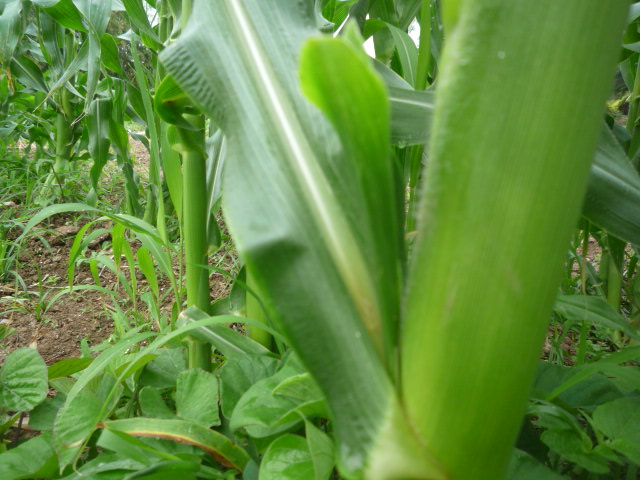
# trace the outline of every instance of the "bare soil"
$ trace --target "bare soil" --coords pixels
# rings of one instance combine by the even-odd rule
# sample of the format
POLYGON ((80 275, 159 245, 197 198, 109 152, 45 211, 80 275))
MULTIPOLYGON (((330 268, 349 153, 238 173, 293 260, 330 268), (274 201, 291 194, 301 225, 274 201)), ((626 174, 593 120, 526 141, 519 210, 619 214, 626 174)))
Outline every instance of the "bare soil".
MULTIPOLYGON (((0 359, 15 349, 24 346, 31 346, 37 349, 48 365, 63 359, 80 355, 80 343, 84 338, 91 346, 100 343, 112 333, 113 325, 105 307, 108 297, 97 292, 88 291, 76 292, 64 295, 56 302, 48 305, 55 294, 68 288, 67 277, 67 266, 70 249, 79 226, 73 225, 68 217, 58 217, 50 226, 52 232, 42 236, 50 245, 50 250, 36 237, 27 238, 25 247, 19 255, 16 272, 25 281, 27 292, 22 291, 14 285, 0 285, 2 303, 0 307, 0 321, 16 332, 0 344, 0 359)), ((81 268, 75 276, 75 285, 93 283, 90 273, 81 268)))
MULTIPOLYGON (((114 309, 110 295, 88 290, 76 291, 63 295, 53 304, 50 300, 59 292, 69 290, 67 269, 70 250, 76 234, 87 219, 77 215, 56 215, 47 224, 36 227, 46 233, 31 235, 26 239, 14 270, 23 280, 26 285, 26 291, 17 284, 0 284, 0 322, 16 332, 0 341, 0 364, 11 351, 21 347, 30 346, 37 349, 48 365, 67 358, 78 357, 81 353, 81 342, 85 341, 88 346, 95 346, 108 339, 113 334, 114 325, 110 314, 114 309)), ((210 286, 212 300, 229 295, 230 283, 229 278, 217 273, 211 275, 210 286)), ((131 148, 136 160, 135 168, 144 179, 148 167, 149 157, 145 147, 139 142, 131 140, 131 148)), ((87 265, 76 267, 73 285, 95 285, 94 280, 87 265)), ((216 265, 229 271, 233 269, 234 253, 222 252, 211 259, 216 265)), ((115 276, 104 268, 100 273, 101 285, 109 289, 117 288, 115 276)), ((107 235, 91 243, 90 248, 96 251, 106 248, 105 253, 110 254, 108 248, 110 239, 107 235)), ((161 312, 170 312, 174 298, 169 294, 161 306, 161 312)), ((107 167, 103 180, 106 184, 118 178, 117 172, 109 172, 107 167)), ((170 288, 169 281, 159 276, 160 289, 164 291, 170 288)), ((138 285, 144 290, 147 281, 138 273, 138 285)), ((114 191, 112 182, 108 199, 117 202, 118 198, 111 198, 114 191)), ((177 263, 174 267, 176 277, 180 274, 177 263)), ((15 238, 20 232, 11 232, 10 236, 15 238)), ((19 208, 14 204, 6 208, 19 208)), ((146 308, 143 301, 139 309, 146 308)), ((138 246, 133 245, 134 253, 138 246)), ((115 191, 121 190, 116 186, 115 191)))

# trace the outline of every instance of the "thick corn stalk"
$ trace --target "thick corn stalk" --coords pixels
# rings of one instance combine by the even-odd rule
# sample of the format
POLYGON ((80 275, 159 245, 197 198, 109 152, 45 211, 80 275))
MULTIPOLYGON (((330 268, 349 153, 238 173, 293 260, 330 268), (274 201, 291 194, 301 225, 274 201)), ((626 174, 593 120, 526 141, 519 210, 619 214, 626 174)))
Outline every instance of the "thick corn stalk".
POLYGON ((517 433, 560 278, 560 268, 579 213, 600 128, 604 102, 610 87, 628 3, 623 0, 479 0, 462 2, 442 64, 425 191, 421 212, 421 229, 410 281, 410 291, 401 347, 403 396, 413 428, 453 479, 500 478, 517 433))

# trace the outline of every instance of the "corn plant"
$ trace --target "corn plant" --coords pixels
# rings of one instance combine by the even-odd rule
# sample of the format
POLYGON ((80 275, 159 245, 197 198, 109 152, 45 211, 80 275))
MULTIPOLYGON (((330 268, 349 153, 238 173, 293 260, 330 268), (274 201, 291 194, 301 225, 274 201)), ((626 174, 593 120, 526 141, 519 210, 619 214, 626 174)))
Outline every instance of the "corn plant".
POLYGON ((194 2, 194 14, 180 38, 160 56, 170 74, 220 126, 229 141, 224 183, 225 213, 239 249, 286 336, 327 397, 337 439, 341 474, 350 478, 498 478, 503 474, 520 422, 555 293, 564 251, 577 219, 600 129, 600 116, 612 74, 627 9, 627 2, 443 1, 443 20, 449 37, 439 64, 437 102, 416 243, 406 266, 394 166, 389 161, 389 106, 385 87, 351 31, 342 39, 308 39, 314 32, 314 10, 306 3, 289 8, 275 1, 237 1, 194 2))
MULTIPOLYGON (((38 389, 25 390, 32 402, 12 407, 0 426, 0 436, 30 408, 29 425, 43 433, 0 456, 0 478, 257 478, 261 480, 551 478, 635 478, 640 460, 637 414, 640 381, 633 365, 640 357, 638 328, 625 319, 637 289, 637 255, 623 242, 640 243, 640 177, 637 172, 637 48, 640 8, 623 0, 325 0, 289 3, 276 0, 121 0, 0 0, 0 91, 0 139, 25 138, 53 163, 73 152, 93 158, 93 188, 111 148, 130 176, 125 118, 144 125, 151 161, 144 221, 133 186, 125 215, 80 204, 52 205, 31 218, 17 244, 41 221, 54 213, 85 211, 112 220, 113 260, 102 253, 88 260, 96 284, 77 288, 102 291, 96 265, 111 269, 137 310, 136 275, 121 272, 121 256, 140 269, 149 284, 148 305, 157 326, 117 324, 118 343, 103 347, 96 358, 67 359, 49 367, 47 378, 57 396, 44 399, 43 367, 33 354, 19 353, 38 366, 38 389), (216 214, 220 205, 244 265, 228 298, 209 303, 207 252, 220 242, 216 214), (169 280, 178 300, 182 280, 173 276, 171 251, 177 251, 165 228, 165 216, 177 215, 185 256, 187 299, 177 323, 160 321, 157 267, 169 280), (616 60, 631 94, 626 128, 601 115, 616 60), (125 36, 133 70, 125 73, 111 39, 103 34, 109 11, 123 9, 133 30, 125 36), (607 355, 593 350, 591 329, 609 332, 620 351, 607 355), (565 367, 561 340, 577 330, 576 367, 565 367), (607 259, 596 269, 586 255, 591 237, 603 245, 607 259), (537 362, 549 319, 554 319, 549 362, 537 362), (78 118, 68 138, 56 122, 78 118), (143 244, 135 257, 126 231, 143 244), (247 337, 225 326, 243 321, 247 337), (363 40, 372 42, 375 60, 363 52, 363 40), (156 24, 146 15, 150 5, 159 16, 156 24), (408 33, 419 24, 418 45, 408 33), (74 113, 66 116, 65 97, 74 113)), ((81 229, 70 252, 69 277, 91 236, 91 222, 81 229)), ((0 372, 5 380, 15 368, 15 355, 0 372)), ((127 318, 117 301, 114 317, 127 318)))

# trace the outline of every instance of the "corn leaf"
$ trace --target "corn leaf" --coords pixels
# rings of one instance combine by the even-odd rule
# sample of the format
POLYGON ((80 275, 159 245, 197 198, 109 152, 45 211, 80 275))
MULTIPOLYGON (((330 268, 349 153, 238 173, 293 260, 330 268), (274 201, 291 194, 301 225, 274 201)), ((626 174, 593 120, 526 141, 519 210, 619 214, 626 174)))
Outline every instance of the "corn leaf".
MULTIPOLYGON (((604 126, 591 170, 582 213, 586 218, 619 238, 640 245, 640 211, 637 207, 640 203, 640 176, 628 160, 623 150, 608 127, 604 126)), ((382 74, 385 81, 388 85, 392 119, 391 123, 392 141, 400 146, 428 143, 433 114, 435 95, 433 91, 415 91, 399 77, 385 67, 376 64, 377 71, 382 74)))
POLYGON ((594 223, 621 239, 629 241, 635 244, 640 244, 640 212, 638 208, 640 204, 640 177, 627 158, 621 147, 610 130, 606 127, 602 133, 591 172, 587 193, 583 207, 583 214, 594 223))
POLYGON ((88 148, 93 160, 93 165, 90 172, 93 193, 97 193, 99 180, 103 169, 107 162, 109 157, 109 151, 111 144, 109 137, 110 130, 109 129, 112 110, 112 103, 111 99, 97 98, 91 102, 88 111, 87 122, 89 142, 88 148))
POLYGON ((3 65, 11 59, 21 37, 22 32, 20 19, 22 10, 22 4, 20 0, 13 0, 2 5, 3 9, 0 12, 0 65, 3 65))
POLYGON ((82 20, 82 15, 72 0, 32 0, 34 4, 42 8, 44 12, 61 25, 69 29, 83 32, 87 32, 82 20))
POLYGON ((393 174, 388 157, 388 110, 384 88, 364 56, 337 40, 315 41, 305 48, 304 89, 328 114, 338 133, 298 90, 298 52, 305 39, 316 33, 314 6, 306 3, 292 9, 275 0, 237 0, 229 1, 196 1, 190 22, 179 39, 160 55, 169 73, 225 133, 227 141, 224 186, 225 214, 241 255, 254 273, 257 285, 272 299, 280 314, 278 319, 292 344, 327 396, 336 425, 343 471, 354 472, 362 469, 391 402, 389 371, 393 375, 400 286, 401 235, 393 198, 393 174), (317 77, 334 78, 332 96, 317 77), (331 64, 330 58, 336 53, 341 61, 331 64), (334 95, 338 84, 342 95, 334 95))

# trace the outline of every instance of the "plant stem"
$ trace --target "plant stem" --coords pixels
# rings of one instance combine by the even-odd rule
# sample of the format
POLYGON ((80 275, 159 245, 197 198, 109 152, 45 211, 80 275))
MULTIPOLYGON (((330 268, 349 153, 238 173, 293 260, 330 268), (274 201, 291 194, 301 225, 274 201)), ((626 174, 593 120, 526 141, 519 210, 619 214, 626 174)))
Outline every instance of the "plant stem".
POLYGON ((71 129, 68 121, 63 112, 58 112, 56 119, 56 155, 53 169, 56 175, 63 176, 68 166, 68 156, 69 150, 68 146, 71 134, 71 129))
MULTIPOLYGON (((590 234, 589 229, 589 222, 585 222, 586 224, 583 232, 582 247, 581 270, 581 286, 582 294, 586 296, 587 266, 587 256, 589 245, 589 238, 590 234)), ((578 365, 583 364, 586 356, 587 337, 589 330, 589 322, 585 319, 583 319, 580 330, 576 363, 578 365)))
POLYGON ((503 477, 521 422, 556 294, 566 250, 578 217, 600 131, 604 102, 610 88, 628 6, 626 0, 505 0, 452 1, 446 17, 449 38, 440 64, 438 94, 426 180, 411 274, 401 348, 402 395, 408 415, 417 434, 453 480, 503 477))
POLYGON ((428 79, 431 63, 431 0, 422 0, 422 4, 420 16, 420 29, 419 44, 418 61, 416 83, 416 90, 424 90, 428 85, 428 79))
MULTIPOLYGON (((259 299, 255 298, 254 294, 263 297, 259 289, 259 284, 254 279, 249 270, 247 268, 246 283, 252 293, 247 290, 245 304, 246 302, 246 314, 248 318, 262 323, 268 326, 268 320, 259 299)), ((267 348, 271 348, 272 338, 271 334, 264 330, 249 325, 248 332, 248 336, 263 345, 267 348)))
POLYGON ((626 128, 630 135, 631 139, 627 153, 629 158, 633 159, 636 155, 637 152, 640 147, 640 137, 637 126, 638 118, 638 113, 640 105, 640 62, 638 62, 634 82, 633 90, 630 95, 629 100, 629 110, 627 118, 626 128))
POLYGON ((415 145, 408 150, 407 154, 409 165, 409 194, 407 215, 406 222, 406 233, 414 232, 416 228, 416 211, 418 207, 417 197, 417 193, 421 169, 422 171, 422 159, 424 151, 424 146, 420 145, 415 145))
POLYGON ((196 306, 205 312, 209 310, 208 272, 206 266, 207 241, 205 228, 206 222, 206 202, 202 201, 206 194, 205 158, 199 152, 189 151, 183 155, 184 187, 184 227, 187 304, 196 306))
MULTIPOLYGON (((183 164, 183 210, 186 282, 187 294, 187 306, 195 306, 208 314, 210 308, 207 260, 207 251, 208 247, 206 226, 208 213, 207 209, 206 160, 204 153, 204 128, 195 133, 178 129, 184 145, 189 149, 183 152, 182 156, 183 164)), ((211 349, 208 344, 190 337, 188 358, 190 368, 201 368, 205 370, 210 370, 211 349)), ((200 127, 204 127, 204 117, 200 116, 193 119, 198 122, 200 127)))
POLYGON ((624 257, 624 249, 626 244, 619 239, 609 236, 608 241, 608 252, 609 258, 607 274, 607 299, 609 304, 618 312, 620 308, 622 284, 622 272, 624 257))

